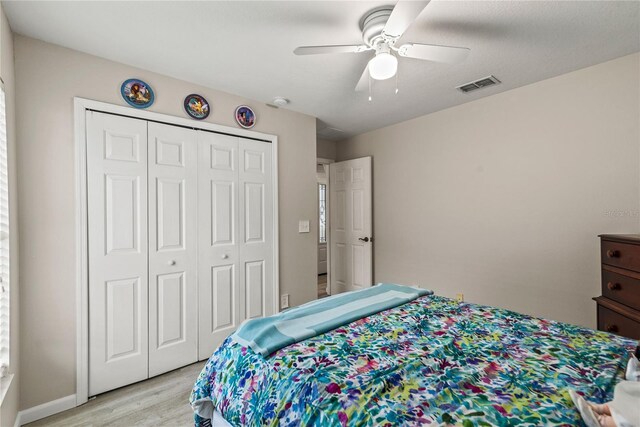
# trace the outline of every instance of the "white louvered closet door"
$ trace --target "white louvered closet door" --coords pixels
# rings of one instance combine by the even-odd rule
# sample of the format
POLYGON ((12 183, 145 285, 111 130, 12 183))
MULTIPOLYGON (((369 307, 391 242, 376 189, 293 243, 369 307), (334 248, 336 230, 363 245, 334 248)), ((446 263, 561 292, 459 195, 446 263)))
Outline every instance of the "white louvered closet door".
POLYGON ((87 157, 89 266, 89 396, 148 378, 148 279, 147 262, 148 258, 147 217, 147 121, 88 111, 86 115, 87 131, 87 157))
POLYGON ((149 232, 149 377, 154 376, 197 361, 197 241, 198 237, 197 220, 197 134, 195 130, 157 123, 148 122, 149 232))

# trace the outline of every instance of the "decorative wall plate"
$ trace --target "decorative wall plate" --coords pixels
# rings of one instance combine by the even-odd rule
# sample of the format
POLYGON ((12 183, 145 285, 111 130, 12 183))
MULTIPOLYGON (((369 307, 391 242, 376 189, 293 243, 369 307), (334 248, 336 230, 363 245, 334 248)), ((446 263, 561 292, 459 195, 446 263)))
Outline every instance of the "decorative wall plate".
POLYGON ((184 106, 185 110, 189 116, 195 119, 200 120, 207 118, 210 112, 210 108, 208 103, 206 99, 202 96, 197 94, 191 94, 184 98, 184 106))
POLYGON ((151 87, 143 81, 138 79, 127 79, 121 86, 121 94, 124 100, 130 105, 136 108, 146 108, 152 105, 155 99, 154 93, 151 87))
POLYGON ((237 107, 235 114, 235 118, 238 124, 242 127, 247 129, 251 128, 255 125, 256 121, 256 116, 253 110, 249 107, 245 105, 237 107))

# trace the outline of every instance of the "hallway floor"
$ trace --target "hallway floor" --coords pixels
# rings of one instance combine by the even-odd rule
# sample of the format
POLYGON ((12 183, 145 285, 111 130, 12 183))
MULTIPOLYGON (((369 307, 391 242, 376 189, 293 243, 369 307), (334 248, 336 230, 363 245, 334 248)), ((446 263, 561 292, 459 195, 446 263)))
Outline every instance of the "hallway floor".
POLYGON ((324 275, 318 275, 318 282, 317 284, 318 288, 317 290, 318 294, 318 298, 323 298, 328 296, 327 289, 327 274, 322 274, 324 275))

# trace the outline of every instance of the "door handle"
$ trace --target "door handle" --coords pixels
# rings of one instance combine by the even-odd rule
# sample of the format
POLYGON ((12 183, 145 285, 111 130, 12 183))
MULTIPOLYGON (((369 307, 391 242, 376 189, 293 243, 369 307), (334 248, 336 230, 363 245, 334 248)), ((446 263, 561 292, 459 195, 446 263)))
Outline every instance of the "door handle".
POLYGON ((220 257, 223 259, 228 259, 229 256, 226 254, 224 254, 220 257))
POLYGON ((363 238, 359 238, 359 240, 364 242, 366 242, 364 243, 369 242, 370 238, 369 240, 369 237, 365 237, 363 238))

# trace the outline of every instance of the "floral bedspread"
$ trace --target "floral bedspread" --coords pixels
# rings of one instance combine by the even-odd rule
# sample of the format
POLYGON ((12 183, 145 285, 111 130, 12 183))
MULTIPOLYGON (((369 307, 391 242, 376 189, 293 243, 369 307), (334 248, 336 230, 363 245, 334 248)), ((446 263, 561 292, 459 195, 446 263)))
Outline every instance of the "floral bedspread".
MULTIPOLYGON (((609 334, 553 321, 536 318, 501 309, 465 303, 437 296, 425 296, 398 307, 373 315, 327 333, 286 347, 265 358, 227 339, 212 356, 198 378, 190 400, 210 398, 217 409, 231 425, 336 426, 366 426, 429 425, 494 426, 583 425, 571 401, 566 388, 573 388, 599 402, 610 400, 616 383, 622 378, 629 352, 635 348, 636 342, 609 334)), ((198 426, 202 420, 197 414, 194 420, 198 426)))

